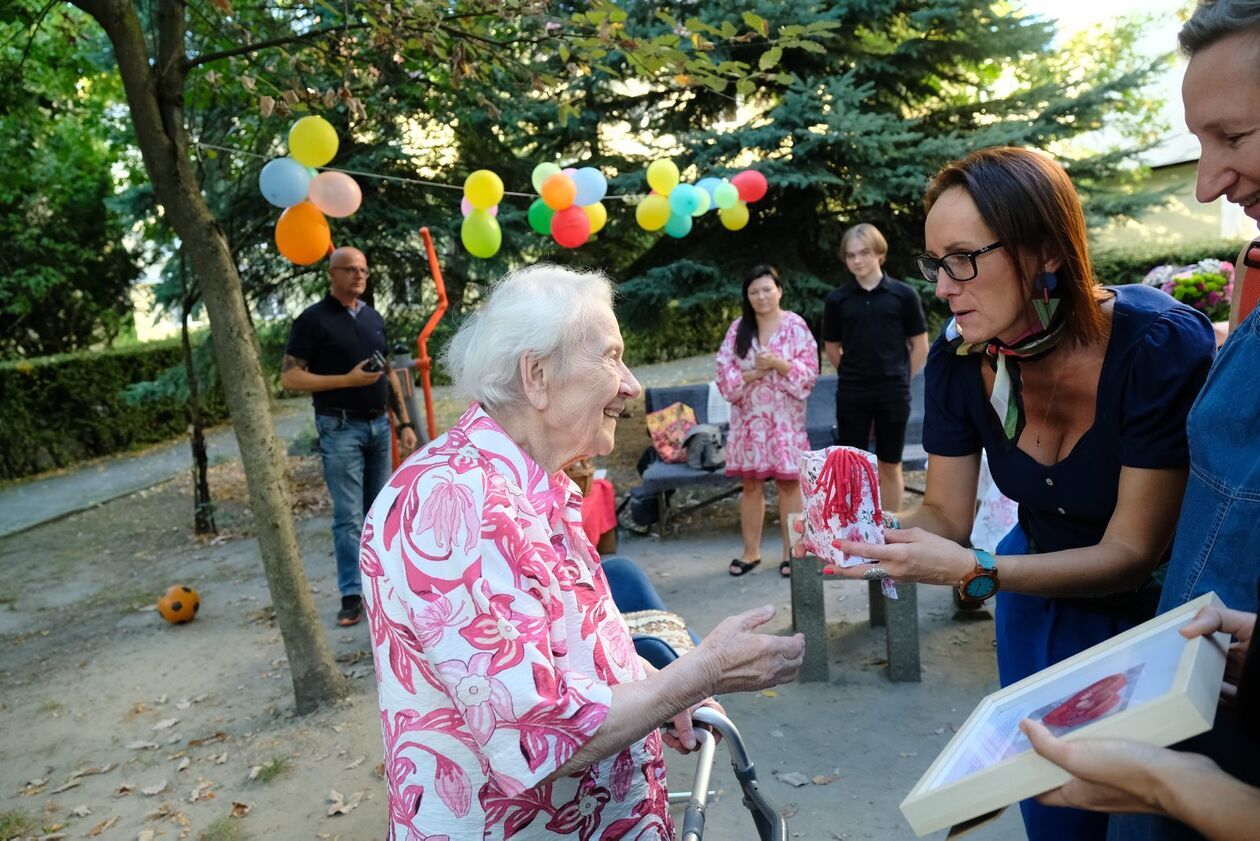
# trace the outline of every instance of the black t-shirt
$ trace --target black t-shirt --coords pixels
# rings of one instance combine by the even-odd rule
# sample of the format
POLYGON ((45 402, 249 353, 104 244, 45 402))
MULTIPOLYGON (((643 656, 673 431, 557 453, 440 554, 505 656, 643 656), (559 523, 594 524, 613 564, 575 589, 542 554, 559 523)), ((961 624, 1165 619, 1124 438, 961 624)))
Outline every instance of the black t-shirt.
MULTIPOLYGON (((340 375, 348 372, 376 351, 386 354, 387 344, 384 319, 376 310, 364 302, 355 316, 331 294, 303 311, 293 324, 285 353, 297 359, 305 360, 310 373, 325 375, 340 375)), ((314 392, 312 396, 315 409, 342 409, 354 411, 381 411, 386 408, 388 377, 381 377, 376 383, 366 386, 314 392)))
POLYGON ((853 279, 828 294, 825 301, 823 335, 824 341, 841 343, 843 352, 838 373, 837 396, 909 398, 910 363, 907 339, 927 332, 919 294, 908 284, 884 274, 877 285, 869 292, 853 279))

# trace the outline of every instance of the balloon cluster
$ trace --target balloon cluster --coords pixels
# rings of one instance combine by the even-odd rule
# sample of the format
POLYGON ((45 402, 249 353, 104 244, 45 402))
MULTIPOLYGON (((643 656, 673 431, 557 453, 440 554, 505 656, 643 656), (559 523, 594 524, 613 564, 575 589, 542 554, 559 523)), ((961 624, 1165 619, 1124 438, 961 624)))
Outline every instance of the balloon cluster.
POLYGON ((550 235, 561 246, 569 249, 580 247, 603 228, 607 220, 607 211, 601 202, 607 192, 607 179, 596 167, 569 168, 563 169, 552 163, 541 163, 533 169, 531 181, 540 198, 533 201, 528 211, 528 223, 537 234, 550 235))
POLYGON ((497 218, 498 205, 504 194, 504 186, 500 177, 491 170, 476 170, 466 178, 464 185, 464 195, 460 206, 465 219, 461 226, 461 240, 471 255, 484 259, 491 257, 501 248, 502 234, 497 218))
POLYGON ((765 176, 755 170, 743 170, 728 180, 711 177, 701 179, 696 184, 680 183, 680 171, 672 161, 661 158, 647 167, 647 180, 652 191, 636 208, 636 221, 644 230, 653 231, 664 229, 665 233, 676 238, 683 238, 691 231, 694 219, 716 208, 723 227, 736 232, 746 226, 749 219, 748 205, 765 197, 768 186, 765 176))
POLYGON ((352 214, 361 206, 362 192, 354 179, 344 173, 328 171, 318 172, 316 168, 326 165, 336 154, 339 143, 334 127, 320 116, 307 116, 297 121, 291 128, 288 137, 290 156, 272 159, 261 169, 258 185, 265 199, 277 207, 285 208, 276 225, 275 242, 281 254, 295 264, 310 265, 325 257, 331 248, 331 233, 326 217, 343 218, 352 214))

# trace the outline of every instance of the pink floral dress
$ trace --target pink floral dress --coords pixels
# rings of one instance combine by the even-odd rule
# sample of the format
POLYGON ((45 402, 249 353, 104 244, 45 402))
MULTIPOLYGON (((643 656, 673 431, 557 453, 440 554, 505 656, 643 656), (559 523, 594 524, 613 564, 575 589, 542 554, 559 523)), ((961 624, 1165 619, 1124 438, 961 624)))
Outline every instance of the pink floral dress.
POLYGON ((774 371, 761 379, 747 384, 742 377, 742 370, 753 369, 759 345, 755 337, 752 346, 743 358, 736 356, 735 341, 740 318, 730 326, 717 356, 717 387, 731 405, 730 428, 726 450, 726 475, 743 478, 795 480, 799 477, 797 461, 800 451, 810 449, 805 429, 806 400, 819 374, 817 345, 805 321, 793 312, 784 312, 778 327, 765 348, 788 361, 791 368, 786 376, 774 371))
POLYGON ((548 475, 475 403, 452 429, 409 457, 389 481, 366 518, 361 554, 364 599, 372 637, 384 739, 391 839, 410 841, 573 838, 585 841, 672 839, 661 739, 656 731, 607 759, 549 783, 543 782, 597 732, 608 712, 612 686, 643 678, 645 671, 582 526, 578 488, 562 473, 548 475))

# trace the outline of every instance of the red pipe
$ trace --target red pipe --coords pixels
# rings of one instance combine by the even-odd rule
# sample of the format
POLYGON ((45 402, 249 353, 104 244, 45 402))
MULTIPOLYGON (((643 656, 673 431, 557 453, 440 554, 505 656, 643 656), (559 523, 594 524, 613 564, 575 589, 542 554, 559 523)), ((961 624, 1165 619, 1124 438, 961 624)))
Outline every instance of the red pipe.
POLYGON ((432 361, 428 353, 427 341, 448 309, 448 300, 440 267, 429 229, 422 226, 420 233, 424 241, 438 297, 438 304, 417 338, 417 354, 416 367, 420 371, 430 441, 437 437, 436 421, 432 396, 431 369, 432 361))

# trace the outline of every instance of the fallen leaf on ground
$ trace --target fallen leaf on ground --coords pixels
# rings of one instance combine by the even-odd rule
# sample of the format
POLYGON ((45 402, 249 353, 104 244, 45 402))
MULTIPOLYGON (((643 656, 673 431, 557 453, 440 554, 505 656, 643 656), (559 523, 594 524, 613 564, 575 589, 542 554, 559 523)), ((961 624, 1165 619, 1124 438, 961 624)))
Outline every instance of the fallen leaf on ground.
POLYGON ((128 743, 125 747, 131 750, 156 750, 159 746, 157 743, 143 740, 138 740, 128 743))
POLYGON ((140 832, 137 837, 137 841, 155 841, 156 837, 156 832, 152 830, 147 829, 140 832))
POLYGON ((142 793, 147 796, 156 796, 166 790, 168 783, 165 779, 159 783, 151 786, 145 787, 141 789, 142 793))
POLYGON ((160 721, 154 725, 152 729, 156 731, 159 730, 169 729, 179 722, 180 718, 168 718, 160 721))
POLYGON ((347 814, 358 806, 364 793, 360 791, 353 793, 347 801, 337 790, 331 790, 328 800, 331 804, 328 809, 327 814, 329 817, 347 814))
POLYGON ((263 769, 263 765, 255 765, 250 768, 247 779, 251 781, 256 780, 263 769))
POLYGON ((344 770, 350 770, 355 768, 362 764, 365 760, 367 756, 361 756, 344 766, 344 770))
POLYGON ((191 765, 189 757, 183 757, 177 766, 176 771, 181 772, 187 769, 191 765))
POLYGON ((812 778, 813 783, 818 786, 830 784, 841 777, 837 774, 829 774, 825 775, 818 775, 812 778))
POLYGON ((775 774, 776 778, 783 782, 791 785, 795 787, 801 787, 809 784, 810 780, 803 773, 792 771, 794 772, 783 772, 775 774))
POLYGON ((81 785, 81 781, 77 778, 73 778, 60 786, 50 791, 49 794, 57 794, 81 785))
POLYGON ((383 762, 379 762, 373 769, 373 774, 380 779, 385 779, 385 767, 383 762))
POLYGON ((96 825, 85 834, 89 837, 96 837, 105 831, 113 827, 120 820, 120 816, 113 816, 101 822, 96 825))
POLYGON ((242 818, 250 812, 251 808, 248 804, 237 802, 233 802, 231 807, 230 816, 236 818, 242 818))
POLYGON ((41 793, 47 786, 47 779, 34 779, 26 782, 20 790, 20 796, 25 797, 30 797, 41 793))
POLYGON ((70 812, 73 816, 82 818, 91 815, 91 811, 89 807, 85 805, 81 805, 76 807, 70 812))
POLYGON ((777 690, 769 689, 765 689, 760 694, 765 697, 773 698, 778 696, 777 690))
POLYGON ((191 740, 187 743, 192 747, 215 743, 224 740, 228 738, 226 733, 220 731, 210 736, 191 740))
POLYGON ((214 785, 212 781, 200 779, 189 796, 189 802, 195 802, 205 799, 212 799, 214 795, 210 790, 214 785))
POLYGON ((176 702, 175 707, 180 710, 186 710, 190 708, 192 702, 187 699, 181 699, 180 701, 176 702))
POLYGON ((81 769, 71 774, 69 779, 76 779, 80 777, 107 773, 115 768, 115 763, 111 762, 103 766, 95 767, 89 767, 81 769))
POLYGON ((118 788, 115 793, 116 798, 129 795, 134 789, 134 784, 123 782, 118 788))
POLYGON ((793 803, 789 803, 780 808, 780 815, 785 819, 789 819, 796 815, 798 808, 797 804, 793 803))
POLYGON ((212 757, 214 764, 221 765, 226 764, 228 757, 228 752, 222 752, 212 757))

